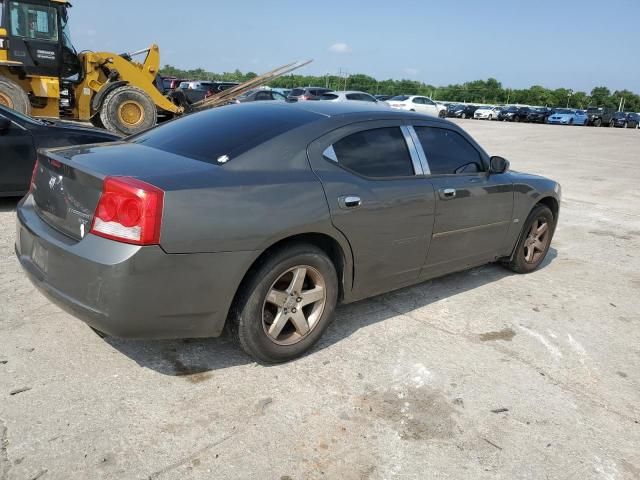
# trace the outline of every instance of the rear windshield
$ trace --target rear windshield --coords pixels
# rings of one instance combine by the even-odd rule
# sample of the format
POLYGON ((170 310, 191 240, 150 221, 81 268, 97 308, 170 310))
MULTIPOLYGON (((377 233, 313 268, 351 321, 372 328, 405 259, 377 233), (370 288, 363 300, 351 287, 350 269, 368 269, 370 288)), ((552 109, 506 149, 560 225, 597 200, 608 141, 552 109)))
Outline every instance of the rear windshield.
POLYGON ((285 132, 321 118, 317 114, 302 110, 285 109, 287 107, 265 106, 262 101, 253 103, 216 108, 166 123, 136 136, 130 137, 128 141, 213 164, 219 164, 218 159, 225 155, 231 160, 245 152, 285 132))

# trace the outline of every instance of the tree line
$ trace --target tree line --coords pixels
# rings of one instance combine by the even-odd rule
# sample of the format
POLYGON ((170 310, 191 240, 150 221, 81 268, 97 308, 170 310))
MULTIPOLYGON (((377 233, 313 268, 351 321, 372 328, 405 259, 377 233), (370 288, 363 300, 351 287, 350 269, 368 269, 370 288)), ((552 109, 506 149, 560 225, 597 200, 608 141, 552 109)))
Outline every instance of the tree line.
MULTIPOLYGON (((398 80, 393 79, 379 80, 364 74, 353 74, 348 76, 326 75, 319 76, 291 74, 278 78, 268 83, 273 87, 290 88, 302 86, 319 86, 339 90, 347 89, 364 91, 376 95, 421 95, 428 96, 435 100, 455 102, 498 104, 519 104, 554 107, 585 108, 592 106, 618 108, 622 102, 624 111, 640 112, 640 95, 625 89, 612 91, 603 86, 593 88, 591 92, 577 91, 566 88, 550 89, 540 85, 535 85, 525 89, 512 89, 503 87, 500 81, 493 78, 443 86, 436 86, 413 80, 404 79, 398 80)), ((257 73, 239 71, 218 73, 205 71, 201 68, 189 70, 183 70, 167 64, 161 71, 161 75, 194 80, 218 80, 244 82, 256 77, 257 73)))

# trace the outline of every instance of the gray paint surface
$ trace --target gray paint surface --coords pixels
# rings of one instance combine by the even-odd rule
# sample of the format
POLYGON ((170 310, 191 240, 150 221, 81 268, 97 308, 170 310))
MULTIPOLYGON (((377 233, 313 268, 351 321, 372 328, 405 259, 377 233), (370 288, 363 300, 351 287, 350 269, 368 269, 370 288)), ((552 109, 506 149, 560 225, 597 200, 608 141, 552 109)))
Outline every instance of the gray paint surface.
MULTIPOLYGON (((35 192, 26 198, 19 209, 17 254, 38 287, 98 329, 116 336, 165 338, 213 336, 221 333, 233 298, 251 264, 267 249, 279 242, 303 234, 321 235, 338 245, 344 262, 343 301, 350 302, 441 275, 492 261, 511 254, 528 211, 544 196, 557 197, 554 181, 539 177, 485 172, 466 175, 417 175, 402 178, 372 179, 357 175, 321 155, 325 148, 343 137, 362 129, 407 125, 433 125, 458 131, 477 148, 487 166, 489 156, 460 128, 447 121, 360 104, 328 103, 277 105, 268 102, 227 107, 234 115, 271 112, 303 118, 301 125, 241 153, 222 166, 127 142, 41 152, 35 192), (109 175, 130 175, 166 190, 159 247, 141 247, 114 266, 92 261, 92 253, 123 249, 120 244, 84 235, 100 194, 102 178, 109 175), (350 195, 360 196, 362 205, 353 209, 342 209, 339 198, 350 195), (454 187, 459 193, 455 199, 441 200, 440 189, 454 187), (71 237, 63 249, 53 244, 59 230, 71 237), (98 281, 97 291, 86 288, 98 281), (518 227, 511 227, 517 217, 518 227)), ((192 124, 199 118, 191 117, 167 127, 192 124)), ((200 122, 221 112, 200 114, 200 122)))

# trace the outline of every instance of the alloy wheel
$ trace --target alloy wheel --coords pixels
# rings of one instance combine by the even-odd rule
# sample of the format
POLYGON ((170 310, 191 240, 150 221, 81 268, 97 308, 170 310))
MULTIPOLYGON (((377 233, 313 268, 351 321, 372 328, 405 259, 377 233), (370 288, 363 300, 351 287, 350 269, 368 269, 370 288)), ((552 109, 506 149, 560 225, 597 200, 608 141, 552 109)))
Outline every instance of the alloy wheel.
POLYGON ((548 247, 550 239, 549 230, 549 225, 546 218, 540 217, 532 223, 524 243, 524 258, 527 263, 537 263, 545 253, 548 247))
POLYGON ((317 269, 307 265, 300 265, 289 269, 280 275, 270 288, 263 304, 262 313, 262 322, 264 331, 270 340, 280 345, 292 345, 302 340, 316 327, 324 311, 327 299, 325 280, 317 269))

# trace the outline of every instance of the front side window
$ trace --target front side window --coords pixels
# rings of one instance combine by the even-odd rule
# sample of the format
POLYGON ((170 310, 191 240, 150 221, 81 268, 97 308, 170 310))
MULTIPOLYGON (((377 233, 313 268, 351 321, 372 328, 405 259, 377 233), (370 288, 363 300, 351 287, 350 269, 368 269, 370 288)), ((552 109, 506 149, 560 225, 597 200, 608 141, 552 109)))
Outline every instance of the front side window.
POLYGON ((363 176, 377 178, 407 176, 414 176, 413 166, 404 137, 399 127, 390 127, 362 131, 350 135, 336 142, 333 146, 338 163, 348 169, 363 176))
POLYGON ((482 160, 479 152, 461 135, 453 130, 431 127, 414 127, 416 133, 419 139, 426 156, 430 169, 432 175, 477 173, 484 170, 482 160))
POLYGON ((11 35, 35 40, 58 42, 58 37, 57 11, 55 7, 19 2, 11 2, 10 6, 11 28, 11 35))

